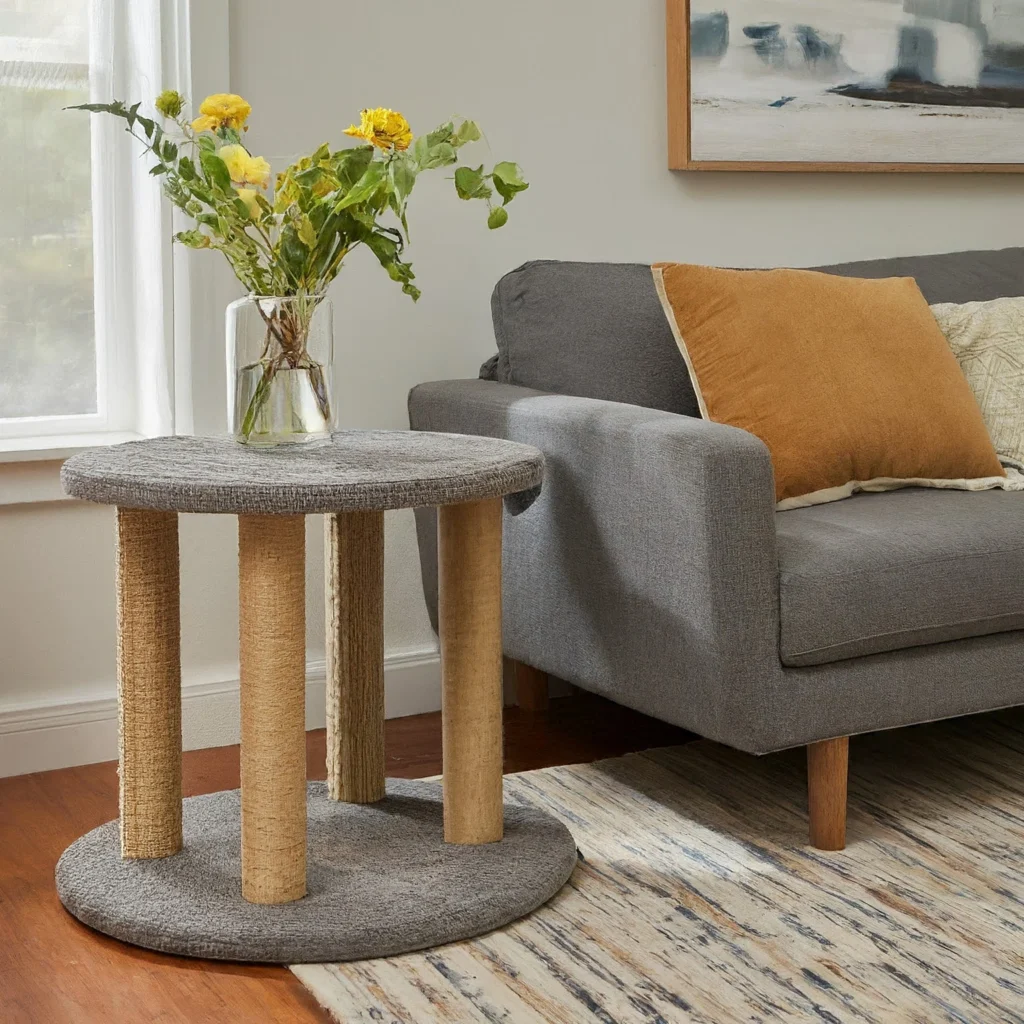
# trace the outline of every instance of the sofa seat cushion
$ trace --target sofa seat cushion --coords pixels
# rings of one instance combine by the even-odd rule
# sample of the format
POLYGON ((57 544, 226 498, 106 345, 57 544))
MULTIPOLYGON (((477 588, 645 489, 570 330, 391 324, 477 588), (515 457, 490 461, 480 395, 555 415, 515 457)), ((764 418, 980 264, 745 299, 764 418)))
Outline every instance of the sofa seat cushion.
POLYGON ((1017 492, 955 492, 910 488, 902 491, 858 495, 844 501, 776 513, 780 577, 781 659, 786 666, 807 666, 911 647, 1024 628, 1024 494, 1017 492))

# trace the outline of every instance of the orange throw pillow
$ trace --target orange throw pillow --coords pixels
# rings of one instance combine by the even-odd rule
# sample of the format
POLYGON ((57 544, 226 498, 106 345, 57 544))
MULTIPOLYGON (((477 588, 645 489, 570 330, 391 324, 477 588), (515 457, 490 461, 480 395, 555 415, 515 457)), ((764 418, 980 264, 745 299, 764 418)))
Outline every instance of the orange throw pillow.
POLYGON ((687 366, 704 418, 752 432, 766 443, 772 458, 779 509, 836 500, 859 490, 884 490, 909 484, 970 489, 1004 486, 1006 479, 969 384, 914 279, 852 279, 804 270, 730 270, 664 262, 652 268, 659 296, 687 366))

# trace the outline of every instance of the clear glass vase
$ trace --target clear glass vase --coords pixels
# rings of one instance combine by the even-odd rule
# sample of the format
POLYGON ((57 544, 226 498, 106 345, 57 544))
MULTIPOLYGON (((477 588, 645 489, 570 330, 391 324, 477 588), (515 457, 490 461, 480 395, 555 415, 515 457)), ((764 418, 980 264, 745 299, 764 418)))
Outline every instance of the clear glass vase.
POLYGON ((331 301, 320 294, 277 297, 252 295, 229 304, 226 313, 228 415, 230 432, 241 443, 258 446, 306 443, 329 438, 334 422, 332 378, 333 360, 333 311, 331 301))

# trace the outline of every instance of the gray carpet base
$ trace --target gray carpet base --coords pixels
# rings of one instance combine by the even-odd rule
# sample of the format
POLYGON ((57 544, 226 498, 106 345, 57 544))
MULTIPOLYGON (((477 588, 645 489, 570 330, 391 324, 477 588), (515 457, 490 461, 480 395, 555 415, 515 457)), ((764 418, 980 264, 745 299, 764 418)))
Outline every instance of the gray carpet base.
POLYGON ((184 850, 174 857, 156 860, 121 860, 117 820, 101 826, 70 845, 56 866, 56 883, 61 902, 79 921, 111 936, 149 949, 204 958, 281 963, 344 961, 394 955, 480 935, 522 917, 552 897, 568 879, 578 859, 574 839, 563 823, 533 807, 506 805, 504 841, 477 847, 444 844, 439 783, 388 779, 386 800, 370 805, 350 805, 329 800, 324 782, 308 784, 308 895, 299 901, 279 906, 250 905, 241 897, 239 792, 235 789, 183 801, 184 850))

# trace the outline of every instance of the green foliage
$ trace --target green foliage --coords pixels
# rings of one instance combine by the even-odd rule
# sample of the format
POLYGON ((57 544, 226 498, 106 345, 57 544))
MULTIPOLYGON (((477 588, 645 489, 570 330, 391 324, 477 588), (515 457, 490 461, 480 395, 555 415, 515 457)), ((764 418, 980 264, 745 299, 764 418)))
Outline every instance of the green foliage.
MULTIPOLYGON (((420 294, 411 265, 402 258, 408 238, 407 205, 419 173, 458 163, 458 150, 481 139, 480 128, 472 120, 451 120, 415 140, 408 150, 363 145, 335 150, 325 143, 278 174, 272 200, 248 184, 232 181, 229 154, 218 156, 222 144, 244 144, 238 131, 222 126, 214 132, 195 133, 183 116, 169 116, 174 132, 139 113, 139 103, 130 107, 119 101, 105 104, 82 104, 74 108, 117 116, 156 160, 149 173, 161 178, 167 199, 196 221, 196 229, 176 233, 176 240, 191 248, 210 248, 222 251, 239 279, 250 292, 267 295, 320 294, 337 275, 347 255, 360 244, 368 248, 404 293, 416 300, 420 294)), ((458 166, 453 173, 458 198, 486 202, 488 228, 499 228, 508 221, 507 204, 528 186, 516 164, 502 161, 487 173, 483 167, 458 166), (496 193, 502 205, 492 204, 496 193)))

